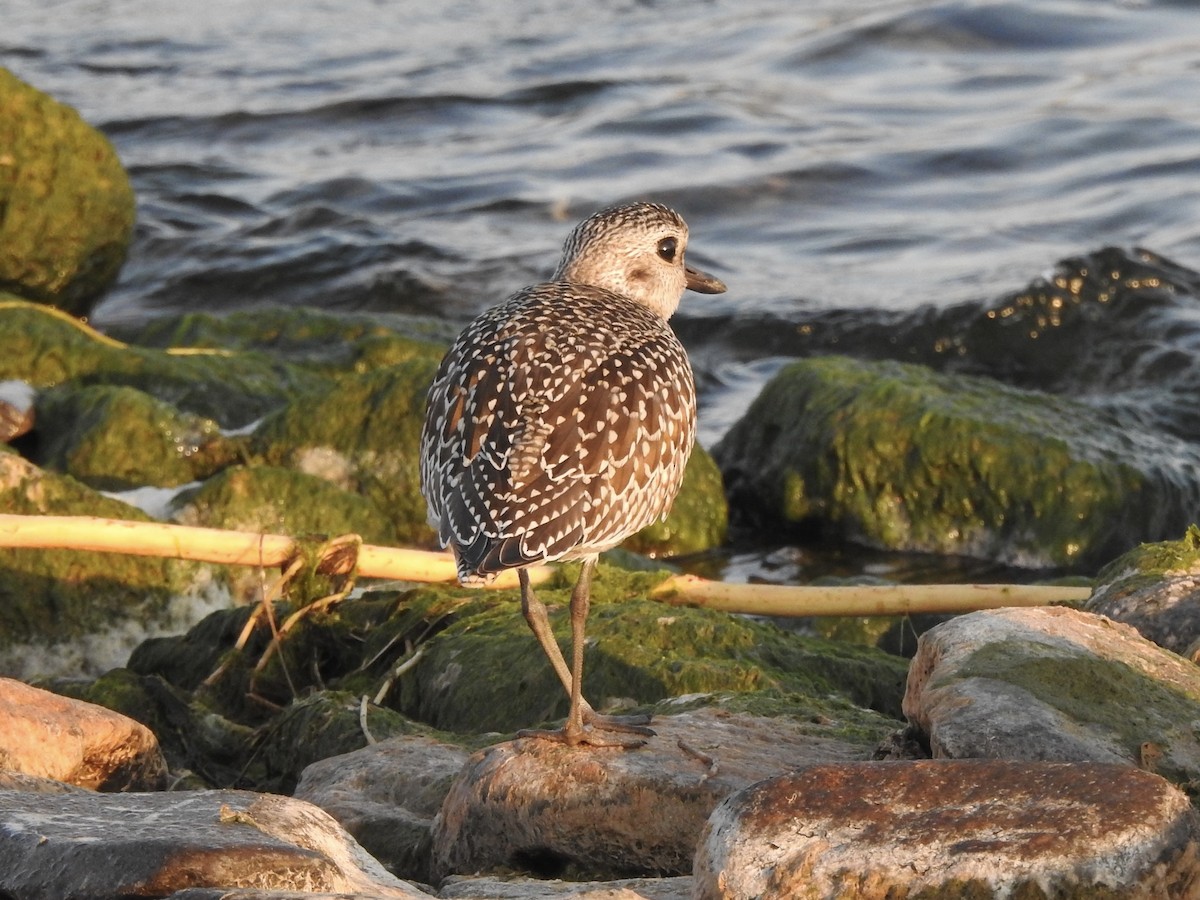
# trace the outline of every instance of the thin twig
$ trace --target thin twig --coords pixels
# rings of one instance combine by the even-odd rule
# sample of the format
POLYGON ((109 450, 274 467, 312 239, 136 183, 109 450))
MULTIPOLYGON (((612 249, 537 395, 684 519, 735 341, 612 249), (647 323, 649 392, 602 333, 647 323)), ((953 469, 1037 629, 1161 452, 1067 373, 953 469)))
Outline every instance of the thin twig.
POLYGON ((393 684, 404 674, 414 667, 424 654, 427 645, 420 645, 410 657, 396 666, 381 686, 374 699, 375 705, 382 705, 385 698, 393 684))
POLYGON ((359 722, 361 730, 364 735, 368 745, 375 745, 377 741, 370 731, 367 723, 368 703, 368 697, 364 694, 361 698, 359 710, 359 722))
POLYGON ((682 738, 677 738, 677 745, 684 753, 698 760, 702 763, 707 766, 707 770, 701 781, 706 780, 717 775, 719 768, 719 764, 716 758, 697 749, 685 742, 682 738))

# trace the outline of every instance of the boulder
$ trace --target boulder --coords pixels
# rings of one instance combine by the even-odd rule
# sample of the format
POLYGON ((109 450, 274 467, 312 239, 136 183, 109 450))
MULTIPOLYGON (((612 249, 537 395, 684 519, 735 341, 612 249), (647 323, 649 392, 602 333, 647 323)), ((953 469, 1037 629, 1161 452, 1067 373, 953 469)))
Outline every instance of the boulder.
POLYGON ((691 900, 693 879, 688 876, 660 878, 625 879, 603 882, 574 882, 555 880, 518 878, 464 877, 455 876, 443 882, 438 893, 439 900, 556 900, 560 898, 572 900, 691 900))
POLYGON ((83 121, 76 111, 17 79, 12 73, 0 67, 0 174, 0 287, 51 304, 79 316, 86 315, 100 295, 114 281, 125 258, 135 222, 135 198, 127 175, 110 142, 98 131, 83 121))
POLYGON ((0 768, 102 791, 155 790, 165 788, 167 768, 155 736, 144 725, 100 706, 64 697, 5 678, 0 678, 0 768))
POLYGON ((1156 540, 1184 531, 1200 504, 1200 450, 1192 443, 1097 410, 1077 400, 1004 385, 986 378, 941 374, 922 366, 834 357, 804 359, 784 368, 767 384, 747 413, 713 449, 727 484, 734 517, 768 526, 815 526, 834 535, 880 548, 977 557, 1030 567, 1095 567, 1143 540, 1156 540))
POLYGON ((1064 607, 989 610, 959 617, 922 634, 911 668, 903 709, 913 724, 925 734, 934 757, 1122 763, 1155 771, 1195 796, 1200 780, 1200 668, 1143 638, 1131 627, 1091 614, 1064 607))
POLYGON ((1103 568, 1096 578, 1097 585, 1084 609, 1130 625, 1147 639, 1176 653, 1191 656, 1200 635, 1200 529, 1193 525, 1181 540, 1142 545, 1126 553, 1103 568))
POLYGON ((1067 900, 1101 897, 1191 898, 1200 884, 1200 820, 1186 797, 1160 777, 1127 766, 971 760, 861 763, 815 765, 753 785, 729 798, 713 814, 698 845, 694 872, 696 900, 751 900, 792 897, 879 900, 898 897, 1051 897, 1067 900))
MULTIPOLYGON (((634 573, 601 564, 593 578, 591 610, 587 625, 583 694, 598 708, 641 706, 691 694, 772 692, 787 696, 796 712, 840 718, 872 718, 875 726, 884 718, 901 719, 900 700, 907 668, 905 661, 877 650, 793 634, 772 624, 708 609, 665 606, 646 597, 662 579, 662 573, 634 573)), ((404 714, 449 732, 509 732, 565 717, 569 701, 520 613, 516 592, 458 592, 456 606, 448 604, 456 592, 417 591, 409 603, 439 629, 410 673, 397 686, 396 704, 404 714)), ((550 620, 563 647, 569 644, 569 595, 575 569, 565 565, 550 583, 538 588, 538 595, 550 608, 550 620)))
POLYGON ((305 768, 293 796, 315 804, 333 815, 352 836, 393 874, 421 881, 429 880, 430 831, 434 817, 440 809, 453 779, 457 776, 470 754, 463 748, 424 736, 396 736, 361 749, 318 761, 305 768))
POLYGON ((652 720, 657 735, 637 750, 579 749, 544 740, 525 738, 487 748, 472 756, 453 784, 433 826, 433 880, 452 874, 515 870, 553 877, 596 878, 688 874, 697 840, 712 809, 729 794, 759 780, 809 762, 868 758, 874 748, 823 735, 815 723, 755 717, 707 709, 652 720))
POLYGON ((394 900, 418 900, 430 896, 388 874, 325 813, 310 804, 280 796, 239 791, 206 791, 173 793, 32 795, 15 791, 0 791, 0 895, 33 900, 58 900, 65 897, 163 896, 188 888, 270 888, 274 890, 337 893, 394 900))
POLYGON ((239 451, 237 442, 224 437, 214 420, 184 412, 133 387, 114 385, 87 385, 55 388, 44 393, 37 402, 38 449, 32 458, 41 466, 70 475, 99 490, 120 491, 147 485, 173 487, 203 478, 234 461, 239 451))

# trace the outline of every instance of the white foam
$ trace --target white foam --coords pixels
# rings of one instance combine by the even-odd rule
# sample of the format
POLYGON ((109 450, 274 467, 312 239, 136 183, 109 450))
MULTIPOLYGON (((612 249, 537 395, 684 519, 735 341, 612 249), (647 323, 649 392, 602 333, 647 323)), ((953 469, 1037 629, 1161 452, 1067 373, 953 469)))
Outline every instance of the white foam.
POLYGON ((0 674, 24 681, 57 676, 76 676, 95 677, 114 668, 125 666, 131 651, 146 639, 183 633, 212 612, 235 605, 227 586, 211 578, 211 570, 202 569, 197 581, 182 594, 173 596, 154 619, 145 619, 143 610, 138 610, 138 615, 116 620, 103 630, 65 642, 22 644, 0 650, 0 674))

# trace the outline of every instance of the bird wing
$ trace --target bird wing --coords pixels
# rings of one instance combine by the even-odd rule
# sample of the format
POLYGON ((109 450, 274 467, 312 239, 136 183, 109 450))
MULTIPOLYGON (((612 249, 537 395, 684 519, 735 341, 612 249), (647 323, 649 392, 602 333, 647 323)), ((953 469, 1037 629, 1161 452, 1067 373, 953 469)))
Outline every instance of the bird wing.
POLYGON ((503 569, 607 549, 663 514, 677 491, 694 436, 694 387, 685 352, 665 322, 627 300, 604 290, 552 283, 530 288, 473 322, 446 355, 431 388, 422 447, 422 486, 442 542, 455 548, 462 578, 485 578, 503 569), (616 303, 622 327, 610 327, 616 303))

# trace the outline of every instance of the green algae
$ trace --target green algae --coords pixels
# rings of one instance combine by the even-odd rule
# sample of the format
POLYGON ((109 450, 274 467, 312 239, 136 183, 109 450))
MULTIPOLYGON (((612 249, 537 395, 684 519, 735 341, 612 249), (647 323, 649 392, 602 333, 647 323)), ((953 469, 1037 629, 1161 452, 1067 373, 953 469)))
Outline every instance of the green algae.
POLYGON ((248 311, 235 312, 219 317, 201 312, 159 317, 148 323, 114 329, 116 333, 132 343, 147 347, 266 352, 280 359, 335 377, 350 374, 362 374, 418 358, 433 357, 436 362, 454 337, 452 326, 443 321, 381 314, 333 314, 314 309, 289 307, 263 307, 248 311))
MULTIPOLYGON (((165 350, 123 344, 55 311, 0 294, 0 379, 15 378, 47 390, 42 396, 48 430, 69 419, 73 433, 51 437, 44 460, 109 490, 150 484, 171 485, 209 476, 238 460, 288 468, 320 478, 361 499, 389 519, 390 528, 363 527, 386 542, 432 543, 419 483, 419 447, 425 396, 442 351, 360 319, 340 324, 337 317, 305 311, 271 314, 240 340, 229 339, 235 350, 203 346, 165 350), (235 426, 265 415, 251 439, 226 438, 215 426, 235 426)), ((722 540, 727 516, 718 472, 710 459, 699 450, 689 465, 685 485, 671 517, 632 541, 644 553, 677 554, 709 548, 722 540)), ((204 319, 202 332, 230 338, 230 332, 204 319)), ((307 502, 300 492, 280 496, 302 506, 307 502)), ((185 337, 179 327, 166 337, 185 337)))
POLYGON ((364 715, 361 697, 342 691, 321 691, 291 702, 256 735, 254 746, 255 771, 251 773, 257 790, 292 794, 305 767, 319 760, 351 752, 367 746, 371 740, 381 740, 400 735, 437 736, 435 731, 412 721, 390 709, 367 703, 364 715))
MULTIPOLYGON (((177 561, 112 554, 85 553, 80 551, 20 549, 0 549, 0 649, 31 642, 52 643, 91 636, 120 621, 153 618, 163 614, 172 596, 185 591, 195 577, 195 566, 177 561)), ((90 515, 141 521, 150 519, 139 510, 100 494, 72 478, 38 470, 7 449, 0 453, 0 509, 16 515, 90 515)))
POLYGON ((795 524, 816 521, 853 539, 884 548, 993 557, 1043 565, 1082 566, 1104 561, 1127 545, 1139 508, 1159 503, 1154 515, 1175 516, 1190 502, 1162 471, 1150 471, 1157 461, 1166 467, 1177 447, 1157 444, 1155 436, 1138 436, 1148 446, 1122 450, 1122 429, 1101 419, 1093 408, 1062 398, 1014 388, 987 379, 944 375, 916 365, 824 357, 804 360, 785 368, 767 385, 746 416, 714 450, 737 506, 748 518, 795 524), (1123 462, 1145 456, 1148 470, 1123 462))
POLYGON ((326 465, 346 489, 360 494, 389 517, 397 540, 429 543, 433 535, 426 522, 425 502, 420 492, 419 458, 425 394, 440 358, 427 355, 382 370, 344 377, 334 384, 301 396, 264 421, 254 434, 254 449, 268 464, 310 468, 326 465))
POLYGON ((0 67, 0 289, 8 289, 81 315, 87 312, 97 297, 114 281, 125 258, 135 219, 135 200, 129 179, 108 139, 83 121, 76 111, 17 79, 10 71, 0 67))
POLYGON ((1182 573, 1191 573, 1200 569, 1200 527, 1192 524, 1181 539, 1174 541, 1167 541, 1142 544, 1128 551, 1102 568, 1095 578, 1099 585, 1118 583, 1121 591, 1127 593, 1159 583, 1167 576, 1182 573))
POLYGON ((99 490, 124 490, 145 485, 176 486, 200 479, 233 462, 239 456, 238 442, 224 437, 215 421, 179 410, 135 388, 105 385, 90 385, 79 388, 61 387, 44 392, 37 405, 38 450, 35 460, 44 466, 65 472, 99 490))
POLYGON ((358 533, 369 543, 388 543, 393 539, 389 520, 366 499, 342 490, 321 478, 284 468, 268 466, 233 466, 205 481, 199 488, 183 492, 177 500, 178 518, 187 524, 236 530, 301 535, 335 536, 348 533, 358 533))
POLYGON ((0 379, 21 380, 41 389, 66 383, 123 385, 134 387, 179 410, 213 419, 225 426, 241 426, 284 404, 294 395, 324 384, 322 376, 259 352, 195 351, 165 351, 127 345, 100 334, 80 322, 51 309, 32 304, 10 294, 0 293, 0 379))
MULTIPOLYGON (((637 706, 655 703, 669 697, 700 693, 772 691, 818 697, 834 695, 898 719, 906 674, 905 662, 877 651, 797 636, 769 624, 702 609, 668 607, 644 598, 644 590, 628 593, 604 584, 606 574, 620 571, 601 567, 587 628, 589 641, 585 665, 585 693, 600 707, 614 701, 637 706)), ((567 698, 521 616, 517 597, 512 592, 491 592, 465 600, 428 644, 422 660, 402 687, 400 709, 447 731, 512 729, 565 716, 567 698)), ((568 589, 547 587, 537 593, 552 608, 551 621, 561 645, 569 648, 568 589)), ((629 584, 630 572, 613 574, 617 584, 629 584)))
MULTIPOLYGON (((272 719, 271 709, 285 708, 314 689, 380 698, 383 705, 445 739, 473 747, 520 728, 553 721, 565 715, 568 698, 525 623, 515 592, 424 587, 404 592, 375 592, 303 615, 261 666, 271 636, 263 620, 239 654, 231 649, 248 616, 247 609, 214 613, 185 635, 146 641, 131 656, 128 668, 144 676, 156 676, 197 695, 231 721, 262 727, 272 719), (402 676, 392 674, 400 663, 406 663, 402 676)), ((874 650, 797 636, 767 624, 708 610, 670 607, 643 598, 662 576, 600 565, 589 626, 584 690, 600 708, 639 708, 665 715, 701 705, 765 716, 786 716, 809 725, 814 733, 871 746, 898 727, 907 665, 903 661, 874 650)), ((561 644, 567 648, 570 571, 539 590, 561 644)), ((282 622, 305 601, 274 604, 276 622, 282 622)))

